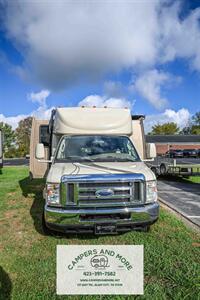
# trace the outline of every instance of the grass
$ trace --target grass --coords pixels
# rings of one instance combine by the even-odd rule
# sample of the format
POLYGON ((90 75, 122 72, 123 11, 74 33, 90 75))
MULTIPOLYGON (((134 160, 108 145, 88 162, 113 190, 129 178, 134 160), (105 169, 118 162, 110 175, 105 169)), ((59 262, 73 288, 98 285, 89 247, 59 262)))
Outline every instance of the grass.
POLYGON ((200 299, 200 287, 199 283, 200 267, 200 235, 190 229, 186 228, 184 224, 169 213, 161 209, 160 218, 158 222, 152 226, 150 233, 138 232, 130 232, 122 235, 97 237, 84 235, 79 236, 75 235, 70 237, 44 236, 41 225, 41 218, 43 206, 42 194, 42 190, 44 182, 40 180, 29 181, 28 176, 28 169, 25 167, 5 167, 0 175, 0 277, 0 299, 3 300, 15 299, 19 300, 38 299, 50 300, 59 299, 150 299, 156 300, 171 299, 200 299), (57 296, 55 290, 56 274, 55 270, 56 266, 56 245, 60 244, 95 244, 144 244, 144 263, 145 287, 144 296, 57 296))
POLYGON ((188 178, 184 178, 184 180, 185 180, 192 183, 199 183, 200 185, 200 176, 191 176, 188 178))

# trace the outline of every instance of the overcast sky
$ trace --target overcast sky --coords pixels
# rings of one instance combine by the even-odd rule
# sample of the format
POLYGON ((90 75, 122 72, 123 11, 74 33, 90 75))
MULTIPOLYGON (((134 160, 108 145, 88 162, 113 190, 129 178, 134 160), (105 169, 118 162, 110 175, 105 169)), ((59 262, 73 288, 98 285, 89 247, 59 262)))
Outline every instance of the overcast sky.
POLYGON ((29 115, 34 115, 40 118, 48 118, 52 107, 86 105, 121 107, 129 106, 134 114, 145 114, 147 131, 157 122, 176 121, 180 127, 186 126, 191 115, 200 109, 200 8, 197 1, 152 1, 53 1, 24 1, 20 0, 10 1, 0 0, 0 119, 16 127, 19 120, 29 115))

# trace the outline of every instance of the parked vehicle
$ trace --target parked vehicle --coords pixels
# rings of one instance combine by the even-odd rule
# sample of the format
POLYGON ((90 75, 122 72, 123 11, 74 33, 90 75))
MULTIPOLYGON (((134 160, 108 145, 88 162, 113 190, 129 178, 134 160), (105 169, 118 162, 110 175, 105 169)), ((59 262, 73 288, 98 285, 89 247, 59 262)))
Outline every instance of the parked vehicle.
POLYGON ((170 149, 170 150, 166 152, 166 156, 172 158, 179 158, 177 157, 182 158, 183 156, 183 150, 177 149, 170 149))
POLYGON ((3 166, 3 135, 1 129, 0 132, 0 170, 3 166))
POLYGON ((198 157, 198 150, 194 149, 184 149, 183 152, 183 156, 185 157, 189 157, 187 158, 192 157, 198 157))
POLYGON ((66 232, 92 232, 96 234, 100 234, 121 232, 137 228, 145 230, 158 219, 159 209, 157 198, 156 176, 145 164, 142 160, 152 158, 156 156, 155 144, 145 144, 143 125, 143 116, 131 116, 130 110, 126 109, 75 107, 77 108, 59 108, 53 110, 50 122, 33 119, 30 150, 30 173, 32 178, 46 176, 46 186, 44 191, 45 203, 43 221, 44 231, 52 230, 66 232))

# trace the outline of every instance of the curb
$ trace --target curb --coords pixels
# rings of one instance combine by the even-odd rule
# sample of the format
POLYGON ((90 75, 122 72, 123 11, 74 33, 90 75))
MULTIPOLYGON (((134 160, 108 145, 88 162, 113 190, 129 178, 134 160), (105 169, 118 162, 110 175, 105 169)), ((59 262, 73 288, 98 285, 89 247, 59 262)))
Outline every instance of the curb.
POLYGON ((191 227, 199 232, 200 230, 200 225, 199 225, 195 223, 189 218, 187 216, 185 213, 177 209, 174 205, 170 204, 163 199, 159 196, 158 195, 158 200, 163 208, 164 208, 174 214, 188 226, 191 227))

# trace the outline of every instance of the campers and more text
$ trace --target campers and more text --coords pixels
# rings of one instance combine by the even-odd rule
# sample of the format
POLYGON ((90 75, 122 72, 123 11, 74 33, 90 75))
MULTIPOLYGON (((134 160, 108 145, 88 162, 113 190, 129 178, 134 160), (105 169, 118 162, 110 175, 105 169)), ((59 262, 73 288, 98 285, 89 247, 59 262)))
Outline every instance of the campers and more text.
POLYGON ((91 249, 93 250, 88 250, 82 253, 81 253, 72 260, 71 264, 68 265, 68 269, 71 270, 73 270, 83 259, 93 255, 98 255, 96 254, 102 255, 106 255, 109 257, 115 257, 127 270, 131 270, 133 268, 132 266, 126 258, 118 253, 114 253, 116 252, 112 250, 102 249, 99 251, 96 249, 91 249))

